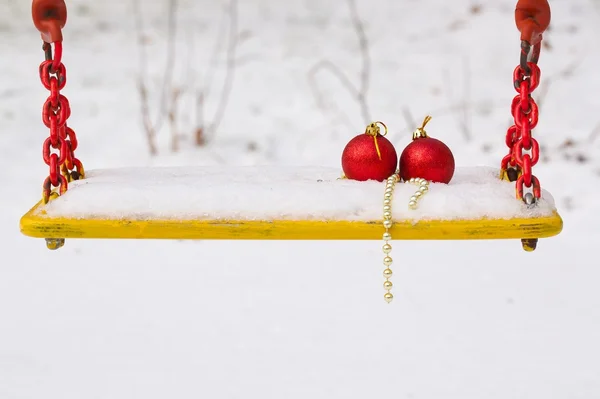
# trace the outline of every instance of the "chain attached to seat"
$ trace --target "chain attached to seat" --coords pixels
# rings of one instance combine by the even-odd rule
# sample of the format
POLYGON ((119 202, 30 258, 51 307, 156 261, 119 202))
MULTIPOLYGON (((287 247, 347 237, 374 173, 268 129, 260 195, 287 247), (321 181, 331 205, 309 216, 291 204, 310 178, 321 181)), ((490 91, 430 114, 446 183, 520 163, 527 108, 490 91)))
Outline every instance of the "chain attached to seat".
MULTIPOLYGON (((66 66, 62 63, 63 47, 62 28, 66 25, 67 11, 64 0, 32 0, 32 15, 35 27, 40 31, 43 42, 44 59, 39 68, 39 75, 42 85, 50 93, 42 108, 42 121, 49 130, 49 135, 43 143, 42 154, 43 160, 49 168, 49 174, 43 182, 42 197, 44 204, 68 191, 68 183, 85 177, 83 164, 75 155, 78 143, 75 131, 67 126, 67 121, 70 116, 71 111, 68 99, 61 92, 67 82, 66 66)), ((59 249, 64 243, 64 239, 47 239, 48 249, 59 249)))
MULTIPOLYGON (((541 186, 538 178, 533 174, 532 169, 540 159, 540 147, 538 141, 532 137, 532 130, 537 126, 539 119, 539 108, 532 95, 540 83, 541 71, 537 64, 540 56, 543 32, 549 27, 551 12, 547 0, 519 0, 515 10, 515 19, 517 27, 521 33, 520 60, 513 74, 513 85, 518 94, 513 99, 511 108, 514 124, 508 130, 506 136, 506 144, 509 148, 509 153, 502 159, 501 166, 502 178, 516 183, 516 197, 524 202, 529 206, 535 206, 541 195, 541 186)), ((537 239, 522 240, 523 248, 528 251, 533 251, 537 244, 537 239)))

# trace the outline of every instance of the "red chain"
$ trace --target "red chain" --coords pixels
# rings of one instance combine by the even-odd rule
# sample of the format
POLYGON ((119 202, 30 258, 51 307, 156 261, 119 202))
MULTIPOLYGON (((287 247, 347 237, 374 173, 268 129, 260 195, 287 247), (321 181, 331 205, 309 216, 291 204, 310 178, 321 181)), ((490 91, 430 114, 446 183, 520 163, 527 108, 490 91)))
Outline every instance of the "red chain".
POLYGON ((511 181, 516 181, 516 197, 523 200, 525 188, 531 189, 535 201, 541 197, 541 188, 539 180, 532 172, 532 168, 536 165, 540 158, 539 145, 536 139, 532 137, 532 130, 537 126, 539 118, 539 109, 532 95, 540 83, 541 71, 537 64, 541 48, 542 34, 550 22, 550 10, 547 0, 518 0, 515 15, 517 26, 521 32, 521 64, 515 68, 513 75, 514 86, 518 94, 512 101, 511 112, 515 123, 508 129, 506 137, 506 144, 509 148, 509 153, 503 159, 501 163, 502 176, 511 181))
POLYGON ((508 155, 503 158, 501 168, 505 172, 512 168, 516 169, 517 175, 509 175, 509 179, 516 182, 517 198, 523 199, 524 187, 531 188, 536 199, 541 197, 541 188, 538 178, 533 175, 532 170, 539 160, 539 145, 536 139, 532 137, 531 131, 535 128, 538 122, 539 112, 537 104, 530 94, 539 86, 540 76, 540 69, 536 64, 529 62, 528 66, 531 72, 528 77, 520 65, 514 71, 515 88, 519 94, 514 97, 511 107, 511 111, 515 124, 508 129, 506 137, 506 143, 510 150, 508 155), (531 153, 523 153, 527 150, 531 153))
POLYGON ((43 184, 43 200, 46 204, 51 198, 53 188, 57 188, 60 195, 64 194, 68 189, 68 182, 84 178, 84 170, 81 161, 75 157, 74 153, 78 145, 76 133, 66 125, 71 112, 68 99, 59 92, 65 87, 67 80, 66 68, 62 62, 62 35, 61 30, 66 21, 66 7, 63 0, 34 0, 32 8, 34 23, 41 33, 44 40, 43 49, 45 53, 45 61, 39 66, 39 74, 42 84, 50 93, 42 108, 42 120, 45 126, 50 130, 48 138, 44 141, 42 153, 44 162, 49 166, 49 174, 43 184), (54 55, 51 47, 54 43, 54 55))

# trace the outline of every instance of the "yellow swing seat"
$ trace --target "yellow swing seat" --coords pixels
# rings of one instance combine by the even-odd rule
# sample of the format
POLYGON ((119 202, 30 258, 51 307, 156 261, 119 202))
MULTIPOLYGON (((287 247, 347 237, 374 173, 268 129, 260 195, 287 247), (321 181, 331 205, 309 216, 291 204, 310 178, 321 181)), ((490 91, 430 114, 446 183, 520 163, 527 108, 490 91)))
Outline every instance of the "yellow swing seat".
MULTIPOLYGON (((385 184, 376 181, 360 182, 340 178, 340 169, 323 167, 251 166, 247 167, 200 166, 196 167, 157 167, 133 169, 109 169, 86 171, 86 179, 70 183, 68 192, 46 204, 38 203, 20 221, 21 232, 27 236, 50 239, 74 238, 103 239, 216 239, 333 240, 381 240, 384 229, 382 225, 382 203, 385 184)), ((450 185, 431 183, 429 192, 419 202, 417 209, 409 209, 408 202, 415 189, 414 185, 398 183, 393 197, 394 223, 390 231, 394 239, 405 240, 522 239, 547 238, 559 234, 562 229, 562 220, 557 211, 552 196, 546 190, 534 208, 515 198, 514 184, 499 179, 499 169, 484 167, 457 168, 450 185)))

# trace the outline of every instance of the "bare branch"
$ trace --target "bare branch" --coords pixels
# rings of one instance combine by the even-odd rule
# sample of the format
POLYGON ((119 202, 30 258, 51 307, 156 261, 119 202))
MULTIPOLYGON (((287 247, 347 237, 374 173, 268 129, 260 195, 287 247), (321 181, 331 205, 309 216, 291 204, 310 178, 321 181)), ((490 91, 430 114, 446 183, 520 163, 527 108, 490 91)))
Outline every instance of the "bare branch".
MULTIPOLYGON (((207 68, 201 83, 200 88, 196 90, 194 97, 194 101, 195 127, 193 131, 195 146, 205 146, 208 142, 207 133, 212 128, 206 125, 205 110, 205 103, 210 94, 214 80, 214 76, 218 67, 218 62, 219 54, 225 45, 227 33, 227 20, 232 18, 231 10, 232 4, 230 3, 229 8, 224 11, 219 25, 219 29, 214 42, 207 68)), ((190 48, 190 53, 194 52, 190 48)), ((232 25, 230 21, 230 30, 232 25)))
POLYGON ((316 80, 315 80, 317 73, 323 70, 329 71, 332 75, 336 77, 348 92, 354 97, 358 99, 361 96, 359 91, 345 74, 334 64, 328 60, 320 61, 314 66, 309 70, 308 75, 309 79, 316 88, 316 80))
POLYGON ((349 93, 353 97, 358 98, 358 91, 344 73, 334 64, 327 60, 323 60, 316 64, 308 73, 308 82, 318 107, 325 113, 329 110, 333 111, 339 115, 333 120, 339 119, 352 131, 355 127, 350 118, 343 110, 336 106, 330 107, 326 104, 325 98, 319 89, 319 86, 316 79, 316 74, 321 70, 331 71, 329 72, 339 80, 342 85, 349 93))
POLYGON ((140 94, 142 119, 147 138, 150 153, 153 155, 157 155, 156 136, 156 132, 152 123, 150 115, 148 93, 147 87, 145 83, 147 63, 147 57, 144 44, 143 27, 143 20, 140 2, 140 0, 134 0, 134 7, 135 23, 137 34, 138 46, 140 51, 139 58, 139 64, 138 89, 140 94))
POLYGON ((166 37, 167 45, 166 62, 159 92, 159 106, 156 120, 153 124, 151 108, 149 104, 148 71, 149 58, 143 42, 143 20, 141 0, 134 0, 137 32, 140 43, 139 89, 141 101, 142 117, 152 154, 156 153, 156 136, 166 119, 171 129, 171 147, 175 152, 179 147, 179 141, 181 136, 178 132, 181 127, 179 121, 181 107, 188 91, 190 92, 192 100, 192 112, 184 115, 195 115, 195 128, 193 133, 196 145, 203 145, 210 139, 209 134, 215 134, 224 117, 232 89, 237 63, 237 48, 239 44, 238 23, 238 0, 229 0, 229 5, 223 13, 223 23, 219 25, 220 34, 216 38, 212 55, 206 74, 199 84, 199 89, 188 89, 195 86, 196 75, 192 56, 194 52, 194 30, 189 31, 186 40, 188 54, 182 77, 185 83, 183 87, 175 87, 173 82, 176 59, 177 9, 179 4, 177 0, 168 0, 167 31, 166 37), (205 109, 206 100, 215 81, 214 76, 218 67, 219 54, 223 47, 227 47, 225 57, 226 66, 221 91, 216 101, 216 106, 213 117, 206 126, 205 109), (225 22, 228 18, 229 28, 225 22), (226 46, 224 40, 229 40, 226 46))
POLYGON ((141 99, 141 109, 142 119, 147 138, 149 149, 151 155, 156 155, 158 152, 156 144, 156 133, 150 118, 150 114, 148 106, 148 96, 146 87, 141 79, 140 79, 138 83, 138 87, 141 99))
POLYGON ((580 57, 575 57, 576 61, 571 62, 554 75, 547 78, 541 83, 539 88, 539 92, 537 96, 537 103, 539 108, 541 109, 544 102, 549 91, 550 86, 554 81, 567 78, 571 76, 574 72, 580 65, 581 61, 580 57))
POLYGON ((365 124, 369 124, 371 122, 371 118, 367 101, 367 96, 369 87, 370 69, 370 65, 369 44, 364 29, 364 25, 359 16, 356 3, 356 0, 348 0, 352 19, 352 22, 359 41, 359 46, 361 53, 362 64, 359 90, 357 94, 357 99, 360 105, 365 124))
POLYGON ((209 131, 213 136, 221 123, 226 110, 232 89, 236 66, 235 62, 238 39, 238 13, 237 0, 230 0, 229 17, 230 24, 229 37, 229 44, 226 59, 226 72, 219 103, 211 124, 209 131))
POLYGON ((537 97, 537 102, 536 100, 539 110, 540 108, 541 110, 545 100, 550 88, 552 81, 551 79, 547 79, 541 83, 539 87, 539 90, 536 97, 537 97))
POLYGON ((600 123, 598 123, 592 131, 589 136, 588 139, 590 143, 594 143, 599 136, 600 138, 600 123))
POLYGON ((227 23, 226 25, 227 18, 231 19, 231 14, 227 10, 222 14, 222 18, 219 24, 219 31, 214 42, 207 70, 203 80, 203 85, 202 90, 204 93, 204 97, 208 97, 212 89, 212 84, 214 80, 214 76, 217 69, 220 50, 225 47, 226 29, 227 23))
POLYGON ((167 110, 168 104, 169 94, 172 84, 176 53, 175 41, 177 28, 176 17, 177 7, 178 5, 177 0, 169 0, 169 4, 167 17, 167 52, 166 63, 164 71, 163 83, 160 95, 161 102, 160 105, 159 120, 156 124, 157 128, 155 129, 159 130, 162 123, 162 118, 165 114, 163 110, 167 110))
POLYGON ((359 83, 358 88, 339 67, 329 60, 325 59, 318 62, 308 71, 307 75, 311 89, 319 107, 323 110, 327 109, 322 94, 318 88, 316 77, 319 72, 328 72, 332 74, 358 103, 360 107, 362 116, 365 124, 371 123, 371 118, 367 98, 369 86, 369 81, 371 72, 370 68, 371 62, 369 52, 369 45, 364 29, 364 25, 359 16, 355 0, 347 0, 351 15, 352 23, 358 38, 362 61, 359 83))
POLYGON ((412 115, 408 106, 404 106, 402 109, 402 112, 407 125, 407 129, 412 132, 413 130, 417 128, 417 126, 414 118, 412 115))
POLYGON ((202 146, 206 144, 205 130, 204 107, 204 94, 200 89, 196 95, 196 128, 194 133, 195 137, 195 144, 198 146, 202 146))
POLYGON ((468 56, 464 56, 463 61, 463 69, 464 73, 463 88, 462 115, 462 121, 461 125, 464 137, 465 137, 466 141, 471 141, 472 139, 471 123, 469 101, 470 103, 471 85, 472 73, 471 73, 469 60, 468 56))
POLYGON ((187 55, 185 73, 184 77, 185 86, 189 88, 195 86, 195 75, 193 66, 194 62, 194 49, 195 45, 194 36, 194 32, 192 28, 188 28, 186 35, 186 43, 187 55))
POLYGON ((181 92, 178 88, 173 90, 168 114, 168 118, 171 132, 171 150, 176 153, 179 149, 179 134, 177 126, 177 117, 178 105, 180 98, 181 92))
POLYGON ((443 70, 444 81, 446 86, 447 95, 448 99, 449 109, 456 109, 457 122, 466 142, 471 141, 472 137, 470 125, 470 106, 469 104, 470 100, 471 72, 470 74, 468 59, 465 57, 463 61, 464 78, 463 85, 463 91, 461 100, 457 102, 453 95, 452 86, 452 79, 448 69, 443 70), (452 105, 456 103, 456 107, 452 105))
POLYGON ((166 62, 161 91, 159 96, 160 102, 156 122, 152 123, 150 114, 149 99, 147 83, 148 78, 147 73, 148 57, 145 49, 142 7, 139 0, 134 0, 134 4, 135 24, 138 37, 138 43, 140 51, 139 62, 139 71, 138 84, 140 93, 142 118, 149 144, 151 155, 157 154, 156 139, 156 132, 160 131, 165 116, 169 105, 169 98, 168 94, 172 86, 175 58, 176 14, 178 4, 176 0, 169 0, 168 6, 167 41, 167 53, 166 62))

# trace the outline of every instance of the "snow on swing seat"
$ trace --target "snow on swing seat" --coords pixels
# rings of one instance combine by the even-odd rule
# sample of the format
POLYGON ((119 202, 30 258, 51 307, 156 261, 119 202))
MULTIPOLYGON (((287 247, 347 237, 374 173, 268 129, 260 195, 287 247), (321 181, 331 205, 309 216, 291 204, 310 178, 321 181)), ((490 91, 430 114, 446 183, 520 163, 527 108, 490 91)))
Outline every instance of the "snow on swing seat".
MULTIPOLYGON (((373 181, 363 182, 341 179, 340 169, 319 167, 247 167, 201 166, 94 170, 87 172, 86 179, 71 183, 66 194, 44 205, 40 202, 21 219, 21 230, 24 235, 42 238, 129 238, 176 239, 381 239, 383 231, 382 218, 384 183, 373 181)), ((419 200, 418 210, 409 210, 408 201, 415 191, 415 185, 397 183, 394 193, 392 238, 397 239, 465 239, 545 238, 556 235, 562 230, 562 220, 556 210, 552 196, 545 190, 537 207, 529 208, 515 197, 515 184, 498 179, 498 169, 483 167, 457 168, 451 184, 431 184, 429 192, 419 200)))

